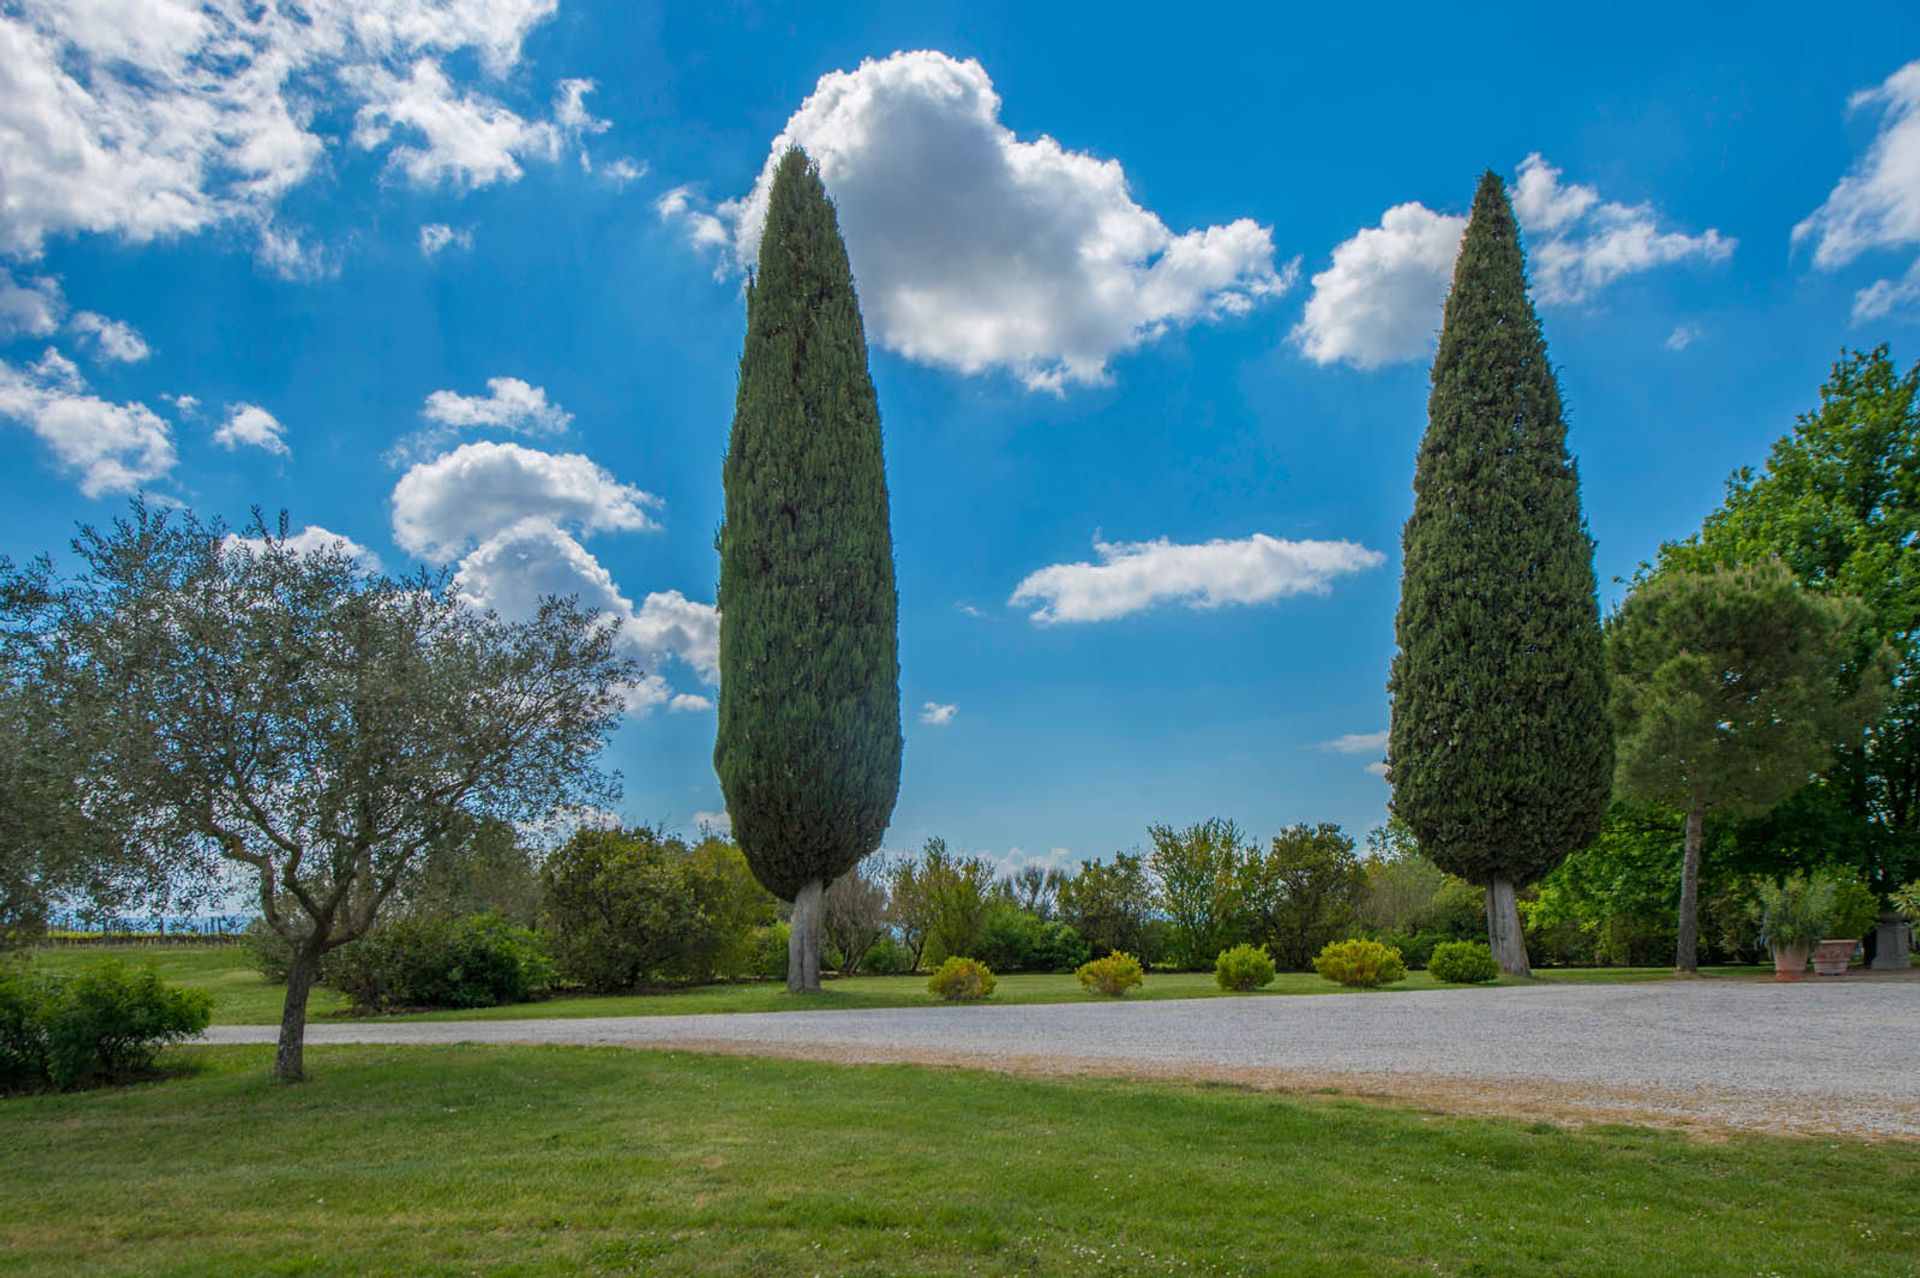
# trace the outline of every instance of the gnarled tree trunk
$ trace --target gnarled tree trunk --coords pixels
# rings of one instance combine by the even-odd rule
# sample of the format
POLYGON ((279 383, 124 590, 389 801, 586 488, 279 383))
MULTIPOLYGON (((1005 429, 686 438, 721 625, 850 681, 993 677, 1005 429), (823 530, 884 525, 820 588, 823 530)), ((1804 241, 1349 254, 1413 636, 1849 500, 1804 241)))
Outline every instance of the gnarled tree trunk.
POLYGON ((816 878, 806 884, 795 896, 792 910, 789 945, 789 991, 796 993, 817 993, 820 989, 820 937, 824 890, 824 884, 816 878))
POLYGON ((1530 966, 1517 908, 1514 883, 1509 879, 1493 878, 1486 885, 1486 907, 1490 948, 1502 974, 1510 976, 1531 977, 1530 966))
POLYGON ((1690 805, 1686 817, 1682 880, 1678 920, 1678 934, 1675 965, 1678 972, 1693 975, 1698 973, 1698 900, 1702 850, 1703 812, 1697 803, 1690 805))
POLYGON ((300 1082, 304 1076, 303 1055, 305 1022, 310 992, 317 972, 319 956, 304 944, 296 944, 288 973, 287 988, 272 1075, 277 1082, 300 1082))

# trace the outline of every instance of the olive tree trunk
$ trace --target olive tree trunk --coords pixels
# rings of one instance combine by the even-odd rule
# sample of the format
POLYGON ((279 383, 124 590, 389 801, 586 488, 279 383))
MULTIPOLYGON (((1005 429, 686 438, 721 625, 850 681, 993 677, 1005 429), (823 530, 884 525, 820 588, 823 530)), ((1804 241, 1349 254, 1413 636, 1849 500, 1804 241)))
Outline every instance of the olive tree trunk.
POLYGON ((823 906, 824 885, 818 878, 807 883, 794 897, 790 927, 788 988, 793 993, 817 993, 820 989, 820 936, 823 906))
POLYGON ((305 1022, 310 993, 318 968, 318 955, 304 945, 296 945, 288 972, 287 988, 272 1074, 275 1080, 281 1082, 298 1082, 304 1078, 303 1054, 305 1022))
POLYGON ((1502 974, 1510 976, 1531 977, 1530 966, 1517 908, 1514 883, 1509 879, 1493 877, 1486 885, 1486 908, 1490 948, 1502 974))
POLYGON ((1698 973, 1698 900, 1702 850, 1703 812, 1697 802, 1690 805, 1686 817, 1684 849, 1675 965, 1678 972, 1691 975, 1698 973))

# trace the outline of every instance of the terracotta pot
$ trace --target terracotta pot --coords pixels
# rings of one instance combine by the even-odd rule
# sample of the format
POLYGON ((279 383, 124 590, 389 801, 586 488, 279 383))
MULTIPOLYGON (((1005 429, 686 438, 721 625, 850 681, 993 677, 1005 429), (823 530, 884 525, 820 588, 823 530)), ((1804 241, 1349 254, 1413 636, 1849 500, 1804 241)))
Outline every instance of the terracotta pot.
POLYGON ((1802 979, 1807 960, 1807 952, 1805 948, 1780 947, 1774 949, 1775 973, 1774 981, 1779 982, 1796 982, 1802 979))
POLYGON ((1856 939, 1823 939, 1815 947, 1812 956, 1815 974, 1827 976, 1845 975, 1854 949, 1858 943, 1856 939))

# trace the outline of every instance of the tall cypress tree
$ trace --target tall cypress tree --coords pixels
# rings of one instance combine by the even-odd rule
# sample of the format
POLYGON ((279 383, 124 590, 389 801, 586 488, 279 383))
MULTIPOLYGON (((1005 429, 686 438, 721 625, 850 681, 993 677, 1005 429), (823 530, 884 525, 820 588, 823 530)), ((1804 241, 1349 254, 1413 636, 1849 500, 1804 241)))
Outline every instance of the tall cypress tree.
POLYGON ((772 184, 756 274, 747 288, 747 326, 724 476, 726 514, 719 536, 720 686, 715 765, 736 838, 760 882, 793 905, 788 987, 799 992, 819 989, 819 929, 823 888, 878 846, 897 797, 902 747, 898 702, 897 604, 880 420, 850 267, 833 206, 814 167, 798 147, 784 155, 772 184))
POLYGON ((1428 425, 1416 464, 1414 509, 1403 533, 1403 576, 1390 689, 1392 713, 1389 753, 1394 812, 1411 827, 1423 852, 1449 871, 1486 886, 1490 942, 1504 972, 1527 975, 1527 957, 1514 900, 1514 889, 1540 877, 1597 834, 1610 794, 1612 764, 1604 644, 1599 622, 1591 540, 1582 519, 1576 466, 1567 452, 1559 390, 1527 289, 1524 259, 1505 185, 1490 171, 1481 180, 1458 258, 1432 373, 1428 425))

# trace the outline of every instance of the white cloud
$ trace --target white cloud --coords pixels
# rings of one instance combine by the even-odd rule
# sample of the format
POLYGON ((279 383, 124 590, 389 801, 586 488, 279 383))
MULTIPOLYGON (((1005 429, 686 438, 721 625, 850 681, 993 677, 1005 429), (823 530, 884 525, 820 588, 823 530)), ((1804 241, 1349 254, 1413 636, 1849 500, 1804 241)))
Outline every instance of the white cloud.
POLYGON ((1351 541, 1290 541, 1258 533, 1240 540, 1217 539, 1201 544, 1175 544, 1164 538, 1149 542, 1111 543, 1096 538, 1094 544, 1100 562, 1057 563, 1034 572, 1019 584, 1008 601, 1013 605, 1040 604, 1030 618, 1040 624, 1111 620, 1176 599, 1195 609, 1264 602, 1298 593, 1325 594, 1336 577, 1378 566, 1385 556, 1351 541))
POLYGON ((10 272, 0 267, 0 341, 24 337, 47 337, 55 332, 65 311, 65 304, 58 281, 47 277, 31 277, 17 281, 10 272))
POLYGON ((1364 228, 1334 249, 1330 268, 1312 276, 1312 291, 1293 337, 1309 360, 1323 364, 1341 361, 1364 370, 1416 355, 1434 335, 1441 321, 1437 302, 1443 298, 1467 219, 1463 216, 1439 214, 1416 202, 1387 209, 1378 227, 1364 228))
POLYGON ((1385 729, 1377 732, 1346 734, 1321 744, 1319 749, 1342 754, 1364 753, 1384 750, 1387 745, 1389 734, 1385 729))
POLYGON ((394 537, 401 548, 426 557, 448 559, 530 517, 545 519, 557 527, 574 526, 584 532, 651 529, 657 526, 647 511, 660 505, 658 497, 621 482, 584 455, 544 453, 514 444, 482 441, 467 444, 441 457, 415 465, 401 477, 392 494, 394 537))
POLYGON ((189 417, 197 416, 201 401, 196 396, 189 394, 176 394, 164 393, 159 397, 165 401, 171 403, 181 415, 189 417))
POLYGON ((32 257, 49 237, 98 232, 138 243, 233 222, 254 228, 263 264, 294 277, 325 272, 327 257, 273 222, 280 199, 323 167, 341 121, 351 119, 360 146, 387 149, 390 166, 414 180, 464 189, 517 178, 524 159, 556 159, 566 141, 598 126, 579 104, 584 82, 562 81, 548 120, 523 118, 492 94, 510 88, 525 36, 554 12, 558 0, 305 0, 299 4, 232 0, 22 0, 0 12, 0 231, 0 253, 32 257), (454 85, 441 68, 476 53, 486 88, 454 85))
MULTIPOLYGON (((648 165, 643 162, 637 162, 629 157, 618 157, 597 170, 604 180, 617 187, 623 187, 645 176, 648 171, 648 165)), ((593 172, 591 165, 587 165, 588 171, 593 172)))
MULTIPOLYGON (((284 538, 284 545, 295 554, 302 555, 321 550, 335 550, 355 560, 368 571, 377 572, 381 570, 381 562, 374 552, 345 535, 336 533, 318 525, 310 525, 284 538)), ((230 547, 246 550, 257 550, 265 546, 263 539, 230 534, 224 543, 230 547)))
MULTIPOLYGON (((1334 249, 1330 266, 1312 277, 1313 292, 1291 337, 1308 359, 1321 364, 1343 362, 1364 370, 1423 356, 1438 328, 1466 218, 1409 202, 1387 210, 1379 226, 1364 228, 1334 249)), ((1623 277, 1684 260, 1721 261, 1731 254, 1737 242, 1713 229, 1694 235, 1660 229, 1653 206, 1605 201, 1593 186, 1563 183, 1560 171, 1534 152, 1522 160, 1511 191, 1515 212, 1526 238, 1534 297, 1543 305, 1581 303, 1623 277)))
POLYGON ((456 228, 444 223, 425 223, 419 227, 419 248, 424 257, 433 258, 448 247, 468 252, 473 247, 473 236, 471 228, 456 228))
POLYGON ((987 614, 981 608, 966 602, 957 602, 954 608, 964 615, 971 618, 982 618, 987 614))
POLYGON ((924 704, 919 717, 921 723, 938 726, 949 724, 957 716, 958 707, 954 704, 942 704, 929 700, 924 704))
POLYGON ((1385 761, 1376 761, 1366 765, 1365 771, 1369 774, 1384 779, 1388 776, 1389 767, 1385 761))
POLYGON ((130 324, 112 319, 91 311, 81 311, 74 316, 70 325, 73 331, 91 339, 97 356, 102 360, 113 362, 135 363, 145 360, 152 352, 143 338, 130 324))
POLYGON ((1031 388, 1058 391, 1069 384, 1104 382, 1110 359, 1175 327, 1240 314, 1290 286, 1293 269, 1276 269, 1270 230, 1247 218, 1177 234, 1134 199, 1120 163, 1067 149, 1048 135, 1022 141, 1000 121, 1001 102, 981 64, 932 51, 899 53, 824 76, 775 138, 752 192, 708 212, 685 187, 670 191, 655 204, 663 219, 683 221, 696 243, 730 243, 733 263, 742 268, 756 259, 772 174, 791 144, 806 148, 834 199, 854 268, 868 330, 880 343, 912 359, 967 373, 1006 368, 1031 388))
POLYGON ((227 419, 213 432, 213 442, 231 451, 243 447, 252 447, 283 456, 290 455, 284 436, 285 427, 267 409, 248 403, 230 404, 227 419))
POLYGON ((528 434, 558 433, 565 431, 572 421, 572 415, 547 400, 545 390, 514 377, 487 378, 488 395, 467 397, 450 390, 436 390, 427 396, 421 415, 430 420, 454 428, 490 427, 528 434))
POLYGON ((730 836, 733 829, 729 812, 722 811, 699 811, 694 813, 692 819, 696 831, 708 831, 725 836, 730 836))
POLYGON ((0 360, 0 418, 13 420, 34 433, 52 452, 62 468, 78 474, 81 491, 88 497, 133 491, 171 471, 177 459, 169 425, 144 404, 115 404, 89 394, 75 364, 50 347, 38 362, 24 369, 0 360))
MULTIPOLYGON (((1838 270, 1867 252, 1906 250, 1920 244, 1920 59, 1902 66, 1879 85, 1853 94, 1848 110, 1879 109, 1881 125, 1868 150, 1830 192, 1823 204, 1793 229, 1793 243, 1814 239, 1814 266, 1827 271, 1838 270)), ((1866 322, 1920 301, 1920 261, 1918 257, 1903 277, 1880 279, 1855 293, 1853 322, 1866 322)))
POLYGON ((1695 323, 1683 323, 1675 327, 1663 343, 1665 349, 1675 352, 1683 351, 1704 335, 1702 328, 1695 323))

